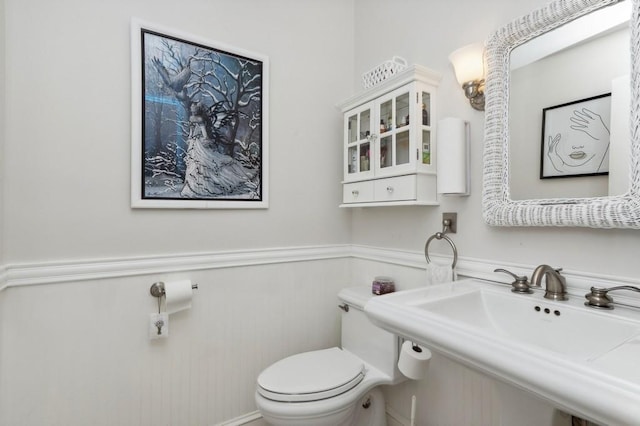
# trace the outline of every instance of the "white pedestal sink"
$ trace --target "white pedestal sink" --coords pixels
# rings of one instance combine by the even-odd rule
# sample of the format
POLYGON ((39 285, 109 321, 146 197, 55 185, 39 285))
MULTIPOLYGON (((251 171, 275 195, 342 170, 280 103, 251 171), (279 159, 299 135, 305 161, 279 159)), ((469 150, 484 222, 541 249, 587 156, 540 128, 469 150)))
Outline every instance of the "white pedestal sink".
POLYGON ((531 392, 570 412, 599 423, 610 424, 640 424, 640 310, 624 309, 601 311, 585 307, 582 300, 574 296, 568 301, 557 302, 544 299, 541 291, 530 295, 511 293, 508 286, 473 279, 398 292, 374 298, 364 308, 372 321, 391 332, 425 345, 448 356, 531 392))

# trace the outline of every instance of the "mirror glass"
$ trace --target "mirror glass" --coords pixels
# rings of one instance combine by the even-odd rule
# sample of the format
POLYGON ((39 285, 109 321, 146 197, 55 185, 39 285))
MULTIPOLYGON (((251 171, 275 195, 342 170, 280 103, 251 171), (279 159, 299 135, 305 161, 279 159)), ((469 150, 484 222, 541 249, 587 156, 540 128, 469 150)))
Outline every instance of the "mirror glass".
POLYGON ((483 215, 488 224, 502 226, 575 226, 640 228, 638 159, 640 144, 629 123, 640 121, 638 91, 635 83, 640 65, 637 61, 638 29, 628 21, 636 21, 640 0, 558 0, 498 30, 487 41, 486 121, 485 128, 483 215))
POLYGON ((631 1, 627 0, 609 7, 600 9, 526 42, 512 50, 510 61, 510 100, 509 104, 510 158, 510 183, 511 198, 515 200, 564 197, 594 197, 623 194, 628 190, 629 144, 630 42, 629 21, 631 14, 631 1), (601 96, 600 102, 579 101, 601 96), (606 114, 593 110, 592 106, 606 109, 606 114), (552 129, 550 125, 552 119, 558 120, 552 129), (544 118, 548 129, 543 129, 544 118))

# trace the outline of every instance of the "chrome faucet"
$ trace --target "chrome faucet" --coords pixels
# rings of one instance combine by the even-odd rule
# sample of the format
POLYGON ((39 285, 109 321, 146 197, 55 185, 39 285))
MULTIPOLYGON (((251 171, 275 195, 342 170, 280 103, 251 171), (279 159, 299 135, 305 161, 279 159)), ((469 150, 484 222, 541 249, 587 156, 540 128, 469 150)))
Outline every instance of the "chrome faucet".
POLYGON ((567 300, 568 298, 566 291, 566 279, 560 274, 561 268, 555 269, 548 265, 544 264, 538 266, 534 271, 531 278, 531 285, 541 287, 541 282, 543 277, 546 277, 546 284, 544 298, 555 300, 567 300))

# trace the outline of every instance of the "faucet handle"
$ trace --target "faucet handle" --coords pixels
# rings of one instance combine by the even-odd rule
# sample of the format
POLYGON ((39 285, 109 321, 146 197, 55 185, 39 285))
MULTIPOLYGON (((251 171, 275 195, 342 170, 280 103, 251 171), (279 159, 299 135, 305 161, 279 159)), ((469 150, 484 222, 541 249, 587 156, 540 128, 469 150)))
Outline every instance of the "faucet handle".
MULTIPOLYGON (((561 273, 563 270, 563 268, 554 268, 556 273, 556 278, 561 282, 562 286, 566 286, 566 279, 561 273)), ((566 299, 562 299, 560 300, 564 300, 566 299)))
POLYGON ((618 286, 609 288, 605 288, 591 287, 590 293, 586 294, 585 297, 587 301, 583 303, 587 306, 602 309, 614 309, 613 302, 614 304, 613 298, 607 294, 609 291, 620 290, 629 290, 637 292, 640 292, 640 288, 633 286, 623 285, 625 286, 618 286))
POLYGON ((529 282, 527 276, 519 276, 510 271, 505 269, 499 268, 494 270, 494 272, 500 272, 510 274, 515 280, 511 283, 512 287, 511 291, 515 293, 528 294, 533 293, 533 290, 531 290, 529 282))
POLYGON ((585 294, 586 302, 584 302, 585 306, 603 309, 613 309, 613 299, 607 294, 611 289, 607 288, 603 288, 591 287, 590 293, 585 294))

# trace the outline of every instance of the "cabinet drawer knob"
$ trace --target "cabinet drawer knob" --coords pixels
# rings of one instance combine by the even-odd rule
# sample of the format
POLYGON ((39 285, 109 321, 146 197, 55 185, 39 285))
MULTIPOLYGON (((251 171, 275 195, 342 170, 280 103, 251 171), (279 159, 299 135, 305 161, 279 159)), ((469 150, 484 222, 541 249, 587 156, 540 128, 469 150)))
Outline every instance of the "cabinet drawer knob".
POLYGON ((358 197, 359 193, 359 191, 357 190, 352 190, 352 194, 354 197, 358 197))
POLYGON ((391 186, 387 186, 386 190, 388 191, 386 192, 392 193, 394 192, 394 188, 391 186))

